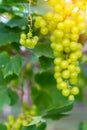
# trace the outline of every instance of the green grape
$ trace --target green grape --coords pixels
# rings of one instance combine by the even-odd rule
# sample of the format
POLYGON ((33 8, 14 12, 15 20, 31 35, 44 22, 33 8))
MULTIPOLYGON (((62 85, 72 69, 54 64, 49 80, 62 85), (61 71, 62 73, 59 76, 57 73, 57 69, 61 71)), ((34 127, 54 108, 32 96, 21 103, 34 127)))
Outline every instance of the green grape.
POLYGON ((71 72, 74 72, 76 69, 75 65, 71 64, 68 66, 68 70, 71 72))
POLYGON ((72 72, 70 75, 71 78, 74 79, 72 78, 77 78, 78 77, 78 73, 76 72, 72 72))
POLYGON ((70 76, 70 72, 68 70, 64 70, 62 73, 62 77, 65 79, 68 79, 70 76))
POLYGON ((71 89, 71 93, 74 95, 80 94, 79 93, 79 88, 78 87, 74 87, 71 89))
POLYGON ((77 61, 78 58, 76 54, 75 53, 71 53, 70 56, 70 60, 73 62, 77 61))
POLYGON ((55 37, 59 38, 63 38, 64 36, 64 32, 61 30, 55 30, 54 33, 55 37))
POLYGON ((24 39, 20 39, 20 41, 19 41, 21 45, 25 45, 26 41, 24 39))
POLYGON ((65 23, 61 22, 59 23, 58 23, 57 27, 59 30, 64 29, 64 24, 65 23))
POLYGON ((74 34, 79 34, 79 28, 76 26, 75 26, 71 28, 71 32, 74 34))
POLYGON ((69 96, 70 92, 70 90, 68 89, 63 89, 62 91, 62 95, 66 97, 69 96))
POLYGON ((71 39, 72 41, 76 41, 77 42, 79 38, 79 35, 77 34, 71 34, 71 39))
POLYGON ((60 77, 56 79, 56 80, 58 84, 63 82, 63 79, 60 77))
POLYGON ((62 61, 62 58, 55 58, 54 63, 56 65, 60 65, 62 61))
POLYGON ((70 44, 70 48, 72 51, 76 51, 78 48, 78 44, 75 42, 71 42, 70 44))
POLYGON ((62 89, 67 89, 68 87, 68 86, 67 82, 63 82, 65 81, 62 82, 58 85, 61 86, 62 89))
POLYGON ((71 49, 70 51, 70 47, 65 47, 64 50, 65 53, 70 53, 71 49))
POLYGON ((71 78, 70 80, 70 84, 75 85, 77 84, 77 78, 71 78))
POLYGON ((68 47, 70 44, 70 40, 68 38, 64 38, 66 39, 63 39, 62 44, 64 47, 68 47))
POLYGON ((82 52, 80 51, 78 51, 77 50, 76 55, 78 59, 82 57, 82 52))
POLYGON ((38 22, 40 23, 38 23, 41 28, 46 26, 46 21, 43 19, 38 22))
POLYGON ((55 73, 54 74, 54 78, 56 79, 61 77, 61 73, 57 72, 55 73))
POLYGON ((82 48, 82 44, 78 43, 78 50, 80 50, 81 51, 83 47, 82 48))
POLYGON ((57 50, 59 52, 63 51, 63 47, 62 44, 58 44, 55 46, 55 50, 57 50))
POLYGON ((26 45, 29 47, 32 43, 31 39, 26 39, 26 45))
POLYGON ((27 34, 28 38, 31 38, 32 36, 32 32, 30 32, 27 34))
POLYGON ((21 39, 24 40, 26 39, 26 34, 24 33, 21 34, 21 39))
POLYGON ((42 27, 40 31, 42 35, 44 35, 48 34, 48 28, 47 27, 43 27, 43 29, 42 27))
POLYGON ((61 62, 61 68, 64 69, 68 68, 68 62, 65 60, 61 62))
POLYGON ((73 95, 70 95, 68 98, 69 101, 74 101, 75 99, 73 95))
POLYGON ((56 65, 58 66, 55 66, 54 70, 56 71, 54 72, 60 72, 61 70, 60 66, 56 65))

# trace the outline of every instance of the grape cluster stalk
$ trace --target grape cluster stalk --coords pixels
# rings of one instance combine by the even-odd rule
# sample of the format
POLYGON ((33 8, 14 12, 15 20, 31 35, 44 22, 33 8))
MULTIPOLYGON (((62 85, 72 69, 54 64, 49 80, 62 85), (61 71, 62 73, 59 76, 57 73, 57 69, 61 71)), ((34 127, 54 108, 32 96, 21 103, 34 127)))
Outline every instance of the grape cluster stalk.
POLYGON ((54 57, 54 78, 56 79, 57 85, 57 89, 61 91, 62 95, 66 97, 71 101, 74 101, 74 97, 79 93, 79 89, 77 85, 78 80, 78 76, 80 72, 79 61, 81 60, 82 54, 82 45, 83 44, 79 43, 79 38, 82 33, 84 34, 85 33, 86 23, 85 24, 86 15, 85 15, 87 3, 85 0, 67 0, 69 1, 63 0, 48 0, 48 4, 53 8, 53 11, 48 12, 44 15, 46 16, 39 16, 36 18, 35 25, 34 23, 35 28, 40 29, 40 33, 45 36, 46 35, 50 34, 51 48, 53 49, 54 57))

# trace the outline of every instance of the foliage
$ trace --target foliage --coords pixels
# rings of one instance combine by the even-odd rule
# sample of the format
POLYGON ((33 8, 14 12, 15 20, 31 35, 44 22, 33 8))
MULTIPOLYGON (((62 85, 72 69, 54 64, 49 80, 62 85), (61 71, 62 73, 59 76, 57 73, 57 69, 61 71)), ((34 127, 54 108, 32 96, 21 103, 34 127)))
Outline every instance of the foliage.
MULTIPOLYGON (((36 108, 37 109, 33 109, 33 112, 35 112, 34 118, 32 122, 23 127, 22 130, 45 130, 46 128, 46 123, 44 119, 48 118, 56 120, 69 115, 68 114, 67 112, 71 110, 73 107, 73 102, 68 101, 66 97, 63 97, 61 93, 57 90, 56 86, 56 82, 53 76, 53 67, 54 67, 53 63, 54 55, 49 43, 48 36, 46 38, 42 37, 41 37, 39 33, 39 31, 35 30, 34 25, 33 27, 33 34, 36 35, 40 36, 40 37, 40 42, 36 45, 34 49, 23 48, 19 43, 21 33, 24 32, 28 33, 28 25, 29 21, 27 21, 28 11, 28 7, 29 5, 28 0, 22 0, 24 1, 18 0, 3 0, 0 4, 0 110, 3 110, 4 105, 7 104, 14 107, 14 105, 15 105, 19 104, 23 111, 26 111, 26 109, 32 108, 29 104, 27 108, 25 106, 23 109, 23 94, 25 87, 27 81, 28 86, 27 84, 28 92, 30 87, 30 89, 32 101, 36 108), (18 95, 19 91, 21 91, 22 95, 18 95)), ((51 10, 47 3, 42 0, 33 0, 32 5, 32 15, 33 21, 34 21, 37 15, 42 15, 48 10, 46 9, 51 10)), ((0 130, 6 130, 6 126, 5 125, 1 123, 0 126, 0 130)), ((83 77, 86 77, 82 71, 83 75, 80 76, 81 79, 84 80, 83 77)))

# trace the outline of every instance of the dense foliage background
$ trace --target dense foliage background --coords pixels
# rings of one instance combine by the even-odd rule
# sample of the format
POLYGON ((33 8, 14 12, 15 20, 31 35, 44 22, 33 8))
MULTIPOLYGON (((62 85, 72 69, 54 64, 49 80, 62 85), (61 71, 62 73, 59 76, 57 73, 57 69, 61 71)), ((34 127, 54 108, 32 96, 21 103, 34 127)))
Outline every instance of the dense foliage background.
MULTIPOLYGON (((27 16, 31 13, 34 22, 35 19, 37 15, 44 15, 44 13, 51 9, 48 5, 44 0, 33 0, 31 10, 31 12, 29 12, 29 4, 27 0, 22 0, 24 1, 18 0, 2 0, 0 4, 0 110, 2 111, 5 104, 7 104, 13 107, 17 106, 19 110, 19 113, 23 113, 22 112, 27 110, 31 112, 32 110, 33 112, 32 116, 34 117, 32 122, 26 126, 23 127, 22 130, 45 130, 46 126, 46 122, 45 119, 48 118, 52 119, 57 120, 68 115, 66 112, 67 112, 73 108, 73 102, 68 101, 67 98, 63 97, 60 92, 56 89, 56 82, 53 76, 53 60, 54 58, 52 50, 50 47, 50 43, 48 39, 48 37, 42 37, 39 32, 40 31, 35 30, 34 25, 33 28, 33 32, 34 34, 39 36, 40 38, 39 42, 34 49, 28 49, 24 47, 19 44, 20 34, 23 32, 28 32, 28 23, 27 16), (25 91, 27 91, 27 99, 24 99, 24 95, 26 95, 25 91)), ((83 97, 85 87, 87 84, 87 58, 86 51, 87 51, 84 47, 83 52, 83 62, 82 60, 81 65, 82 71, 80 77, 79 75, 79 80, 80 94, 76 97, 76 101, 83 102, 85 102, 85 99, 83 97)), ((0 130, 6 130, 6 126, 5 125, 1 123, 0 126, 0 130)), ((81 36, 81 39, 84 43, 86 40, 86 36, 81 36)), ((18 114, 18 113, 15 112, 17 118, 18 114)))

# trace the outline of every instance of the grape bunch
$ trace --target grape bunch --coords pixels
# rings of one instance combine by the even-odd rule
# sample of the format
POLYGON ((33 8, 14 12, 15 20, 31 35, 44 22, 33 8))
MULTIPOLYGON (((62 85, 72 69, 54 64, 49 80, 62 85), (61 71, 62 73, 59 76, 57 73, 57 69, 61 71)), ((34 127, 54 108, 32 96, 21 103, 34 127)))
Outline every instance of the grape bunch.
POLYGON ((32 107, 27 109, 22 112, 24 113, 21 113, 17 116, 19 117, 15 117, 12 115, 8 116, 8 120, 9 121, 5 122, 5 124, 7 128, 7 130, 22 130, 23 126, 26 126, 31 123, 34 119, 36 115, 36 108, 37 107, 33 106, 32 107))
POLYGON ((35 46, 38 42, 39 39, 38 36, 32 36, 32 32, 30 30, 30 32, 26 34, 24 33, 21 34, 20 39, 20 44, 28 48, 32 48, 31 49, 35 47, 35 46))
POLYGON ((51 44, 51 48, 53 49, 54 57, 55 55, 54 63, 55 67, 54 68, 54 78, 56 79, 57 85, 57 89, 60 90, 61 90, 63 96, 68 97, 68 99, 73 101, 74 100, 74 96, 78 94, 79 93, 79 89, 77 85, 78 77, 78 76, 80 72, 79 61, 81 60, 82 54, 82 45, 83 44, 79 43, 79 38, 82 33, 85 33, 86 24, 85 23, 85 17, 86 5, 85 1, 79 0, 76 1, 74 0, 67 2, 65 1, 67 0, 59 0, 61 1, 55 0, 48 0, 49 5, 53 7, 53 11, 49 12, 43 16, 39 16, 36 18, 35 25, 34 23, 35 28, 39 28, 42 35, 47 35, 49 32, 51 44))

